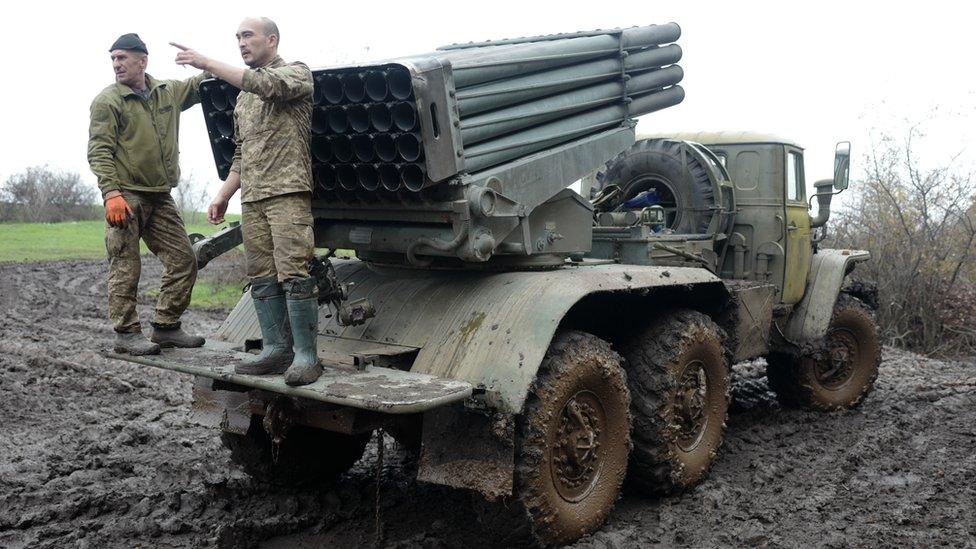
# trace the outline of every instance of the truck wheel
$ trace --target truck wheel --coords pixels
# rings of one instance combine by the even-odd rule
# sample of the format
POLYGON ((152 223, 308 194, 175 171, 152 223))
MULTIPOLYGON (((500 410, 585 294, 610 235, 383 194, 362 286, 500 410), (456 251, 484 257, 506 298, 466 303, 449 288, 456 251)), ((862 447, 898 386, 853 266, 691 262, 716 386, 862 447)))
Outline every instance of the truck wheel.
POLYGON ((348 435, 296 425, 291 428, 279 446, 275 448, 262 423, 262 416, 252 415, 249 429, 245 435, 222 432, 222 443, 231 451, 231 460, 242 467, 248 475, 258 480, 278 485, 293 486, 311 484, 331 484, 362 457, 371 434, 348 435))
POLYGON ((622 352, 627 362, 628 386, 631 394, 632 436, 634 447, 630 457, 628 485, 648 494, 668 494, 692 487, 706 476, 724 438, 729 400, 729 369, 723 345, 724 332, 706 315, 693 310, 679 310, 659 318, 626 344, 622 352))
POLYGON ((694 155, 682 155, 682 142, 666 139, 647 139, 638 141, 607 164, 605 170, 596 176, 604 188, 609 185, 617 185, 621 191, 617 198, 599 207, 599 211, 612 211, 628 200, 647 190, 655 189, 661 205, 665 210, 667 227, 680 234, 701 234, 707 232, 713 215, 712 208, 715 204, 714 187, 707 170, 694 155))
POLYGON ((856 407, 871 391, 878 372, 881 356, 877 328, 872 311, 859 299, 847 294, 841 294, 835 304, 822 349, 798 355, 773 353, 767 357, 767 377, 771 388, 783 405, 825 411, 856 407))
POLYGON ((598 529, 609 515, 625 477, 630 441, 629 395, 619 357, 607 342, 587 333, 567 330, 556 333, 528 396, 523 414, 518 425, 516 451, 515 497, 526 512, 534 536, 541 545, 562 545, 598 529))

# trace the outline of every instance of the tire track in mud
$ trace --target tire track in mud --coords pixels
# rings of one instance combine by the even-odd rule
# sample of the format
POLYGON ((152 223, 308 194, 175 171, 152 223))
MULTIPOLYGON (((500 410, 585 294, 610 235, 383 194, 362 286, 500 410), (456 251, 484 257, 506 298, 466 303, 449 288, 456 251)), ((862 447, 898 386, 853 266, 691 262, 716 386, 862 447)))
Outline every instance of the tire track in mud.
MULTIPOLYGON (((262 546, 268 548, 323 545, 372 548, 376 450, 375 439, 363 459, 331 490, 283 489, 254 482, 233 466, 215 431, 197 423, 190 411, 190 380, 178 374, 104 360, 97 352, 110 344, 112 334, 105 315, 105 261, 0 263, 0 547, 262 546)), ((602 530, 576 543, 577 547, 770 545, 775 546, 975 545, 976 536, 976 365, 972 362, 941 362, 886 348, 876 391, 857 410, 824 414, 782 409, 768 390, 761 361, 737 366, 733 394, 737 399, 718 461, 703 484, 683 495, 657 499, 623 497, 602 530)), ((415 483, 415 460, 388 441, 381 483, 382 547, 486 547, 506 542, 468 492, 415 483)), ((160 269, 155 260, 145 259, 138 311, 147 322, 153 305, 144 290, 158 283, 160 269)), ((189 329, 210 332, 219 324, 224 312, 192 310, 184 318, 189 329)))

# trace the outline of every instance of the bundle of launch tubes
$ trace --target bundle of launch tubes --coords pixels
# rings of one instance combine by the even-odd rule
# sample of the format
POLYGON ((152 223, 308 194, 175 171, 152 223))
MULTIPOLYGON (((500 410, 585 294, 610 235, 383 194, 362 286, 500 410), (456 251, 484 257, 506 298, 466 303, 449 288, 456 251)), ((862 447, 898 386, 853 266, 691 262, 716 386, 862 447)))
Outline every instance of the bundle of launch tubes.
MULTIPOLYGON (((311 153, 316 198, 362 201, 409 198, 434 185, 466 173, 474 173, 621 125, 630 119, 680 103, 683 97, 680 47, 674 43, 681 34, 677 23, 622 29, 542 36, 446 46, 430 53, 402 58, 376 65, 314 70, 314 109, 311 124, 311 153), (432 64, 450 68, 441 95, 452 98, 444 120, 436 120, 429 82, 415 67, 432 64), (454 164, 445 174, 442 163, 438 179, 432 180, 430 159, 435 147, 450 147, 454 164)), ((202 85, 203 104, 219 174, 225 177, 234 153, 232 113, 238 90, 221 81, 209 80, 202 85)))

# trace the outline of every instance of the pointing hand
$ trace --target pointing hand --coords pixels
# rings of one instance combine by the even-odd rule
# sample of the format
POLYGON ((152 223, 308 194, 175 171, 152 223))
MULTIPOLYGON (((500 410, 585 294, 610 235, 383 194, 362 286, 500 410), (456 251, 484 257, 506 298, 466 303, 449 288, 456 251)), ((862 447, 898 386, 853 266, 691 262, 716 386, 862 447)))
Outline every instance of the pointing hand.
POLYGON ((207 70, 207 66, 210 61, 210 59, 196 51, 180 44, 173 42, 169 44, 181 50, 177 54, 175 61, 178 65, 188 65, 203 70, 207 70))

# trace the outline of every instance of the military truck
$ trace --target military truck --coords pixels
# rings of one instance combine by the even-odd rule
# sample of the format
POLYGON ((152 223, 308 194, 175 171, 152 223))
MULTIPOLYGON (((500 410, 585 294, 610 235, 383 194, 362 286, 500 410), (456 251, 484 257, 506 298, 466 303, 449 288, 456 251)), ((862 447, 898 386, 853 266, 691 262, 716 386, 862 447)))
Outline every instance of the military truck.
MULTIPOLYGON (((871 389, 880 360, 876 328, 863 291, 845 290, 845 278, 868 253, 819 248, 832 195, 848 186, 850 145, 838 144, 832 178, 815 182, 818 214, 809 215, 802 147, 766 134, 728 133, 635 136, 635 117, 682 101, 677 24, 452 45, 427 54, 368 65, 315 70, 315 111, 311 122, 316 246, 329 251, 314 262, 321 303, 318 354, 327 372, 311 386, 288 387, 280 377, 236 375, 232 365, 262 344, 248 291, 201 350, 168 350, 158 357, 108 356, 195 375, 194 409, 220 427, 232 459, 257 478, 284 483, 332 481, 359 459, 373 433, 382 430, 418 453, 418 480, 473 491, 515 513, 540 544, 564 544, 601 527, 625 483, 644 494, 671 494, 703 481, 725 436, 732 364, 761 357, 767 359, 769 384, 784 404, 828 411, 858 405, 871 389), (331 257, 337 249, 354 250, 357 260, 331 257)), ((231 111, 239 91, 214 79, 200 87, 218 173, 225 176, 235 146, 231 111)), ((237 226, 194 242, 200 265, 241 241, 237 226)))

